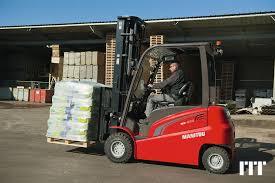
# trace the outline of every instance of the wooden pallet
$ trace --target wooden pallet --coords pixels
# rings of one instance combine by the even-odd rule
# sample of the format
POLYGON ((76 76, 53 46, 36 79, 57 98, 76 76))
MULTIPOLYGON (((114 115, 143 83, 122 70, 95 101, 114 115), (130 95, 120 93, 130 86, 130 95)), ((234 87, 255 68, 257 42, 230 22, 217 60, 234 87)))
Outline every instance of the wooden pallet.
POLYGON ((80 147, 84 147, 86 148, 92 145, 93 144, 95 144, 95 141, 83 142, 79 141, 75 141, 63 139, 54 138, 48 137, 47 140, 48 143, 59 144, 73 146, 80 147))
MULTIPOLYGON (((116 41, 115 34, 108 34, 106 37, 106 51, 105 64, 106 64, 105 71, 105 84, 111 86, 112 86, 113 82, 113 75, 114 69, 115 55, 116 41)), ((163 80, 167 78, 167 73, 170 73, 168 69, 170 69, 168 67, 161 65, 160 69, 157 74, 155 82, 162 82, 163 80)), ((154 36, 150 36, 150 46, 153 46, 159 44, 164 44, 164 39, 165 39, 164 35, 152 35, 154 36)), ((150 60, 150 64, 153 65, 154 65, 154 61, 150 60)), ((146 49, 142 50, 145 51, 145 50, 146 49)))
POLYGON ((164 44, 164 38, 165 40, 164 35, 153 35, 151 36, 150 37, 150 47, 158 44, 164 44))
POLYGON ((105 70, 105 84, 111 86, 112 86, 113 81, 114 63, 115 59, 115 55, 116 39, 114 34, 108 34, 106 37, 106 50, 105 65, 106 63, 105 70))

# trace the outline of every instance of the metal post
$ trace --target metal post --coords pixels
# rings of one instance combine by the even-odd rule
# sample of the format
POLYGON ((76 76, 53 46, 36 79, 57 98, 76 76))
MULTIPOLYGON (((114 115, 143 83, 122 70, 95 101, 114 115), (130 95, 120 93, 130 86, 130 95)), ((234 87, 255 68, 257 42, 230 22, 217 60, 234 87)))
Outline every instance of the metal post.
POLYGON ((273 79, 273 100, 275 97, 275 60, 274 58, 273 70, 274 68, 273 79))
MULTIPOLYGON (((125 102, 127 95, 132 78, 133 72, 136 66, 139 59, 140 53, 140 47, 143 40, 144 26, 144 22, 137 17, 129 16, 131 17, 118 17, 116 33, 116 47, 114 69, 113 81, 112 96, 112 112, 111 125, 118 125, 121 116, 123 111, 125 102)), ((121 127, 124 123, 120 123, 121 127)), ((120 120, 123 121, 123 119, 120 120)))

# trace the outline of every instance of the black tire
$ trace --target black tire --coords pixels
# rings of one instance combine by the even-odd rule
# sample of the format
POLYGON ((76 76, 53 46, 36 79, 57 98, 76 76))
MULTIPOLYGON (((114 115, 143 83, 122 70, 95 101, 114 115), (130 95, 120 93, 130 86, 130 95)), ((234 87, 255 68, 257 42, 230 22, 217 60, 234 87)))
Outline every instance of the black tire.
POLYGON ((133 155, 133 144, 132 140, 129 135, 128 135, 125 133, 118 132, 120 133, 115 133, 110 135, 105 142, 104 147, 105 154, 106 154, 109 159, 113 162, 118 163, 124 163, 128 162, 132 159, 133 155), (119 153, 117 155, 115 152, 115 150, 113 149, 116 143, 120 144, 120 147, 122 146, 121 144, 123 144, 124 148, 124 153, 120 154, 119 153), (119 154, 119 155, 121 156, 115 156, 118 155, 119 154))
POLYGON ((209 148, 203 153, 202 160, 203 165, 206 170, 212 173, 221 174, 223 174, 228 171, 228 170, 230 166, 230 160, 228 152, 223 148, 215 146, 209 148), (215 159, 219 161, 218 165, 215 165, 215 163, 211 163, 211 159, 214 160, 211 158, 217 158, 215 159))

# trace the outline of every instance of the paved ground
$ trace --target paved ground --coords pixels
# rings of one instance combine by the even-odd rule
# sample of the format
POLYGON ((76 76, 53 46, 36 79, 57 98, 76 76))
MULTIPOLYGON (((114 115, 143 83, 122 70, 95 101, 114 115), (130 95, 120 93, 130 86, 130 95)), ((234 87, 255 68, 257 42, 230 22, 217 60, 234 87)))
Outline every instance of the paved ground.
POLYGON ((261 120, 268 121, 273 121, 275 124, 275 116, 273 115, 257 115, 243 114, 239 115, 233 114, 235 115, 231 115, 233 119, 238 120, 248 120, 263 121, 261 120))
MULTIPOLYGON (((257 138, 261 137, 262 132, 265 133, 265 129, 261 128, 261 133, 251 133, 251 131, 237 125, 237 146, 239 147, 237 153, 239 160, 261 160, 267 161, 267 165, 263 169, 263 176, 239 176, 236 166, 231 173, 224 175, 218 175, 210 174, 205 171, 191 167, 177 165, 163 164, 148 162, 137 162, 126 164, 117 164, 111 163, 103 154, 101 145, 88 149, 70 147, 59 145, 47 144, 45 136, 46 126, 46 121, 48 117, 49 106, 41 105, 30 105, 14 103, 0 103, 0 183, 44 183, 54 183, 71 182, 75 183, 82 182, 113 182, 125 183, 134 182, 148 182, 152 183, 159 182, 186 182, 190 183, 197 182, 231 182, 274 182, 275 178, 275 163, 274 159, 275 151, 275 141, 267 143, 261 142, 257 142, 257 138)), ((252 131, 257 132, 255 128, 252 131)))

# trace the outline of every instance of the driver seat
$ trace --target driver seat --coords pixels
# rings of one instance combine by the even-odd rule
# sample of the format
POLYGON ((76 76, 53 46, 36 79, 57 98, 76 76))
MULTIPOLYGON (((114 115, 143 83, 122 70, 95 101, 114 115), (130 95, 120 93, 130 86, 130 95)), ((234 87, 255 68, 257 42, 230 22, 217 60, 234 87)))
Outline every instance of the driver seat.
POLYGON ((183 85, 179 91, 178 96, 179 94, 179 99, 174 102, 169 102, 165 101, 159 102, 157 104, 157 109, 158 107, 173 106, 180 106, 189 104, 192 94, 192 88, 193 90, 192 83, 193 82, 189 81, 187 82, 183 85))

